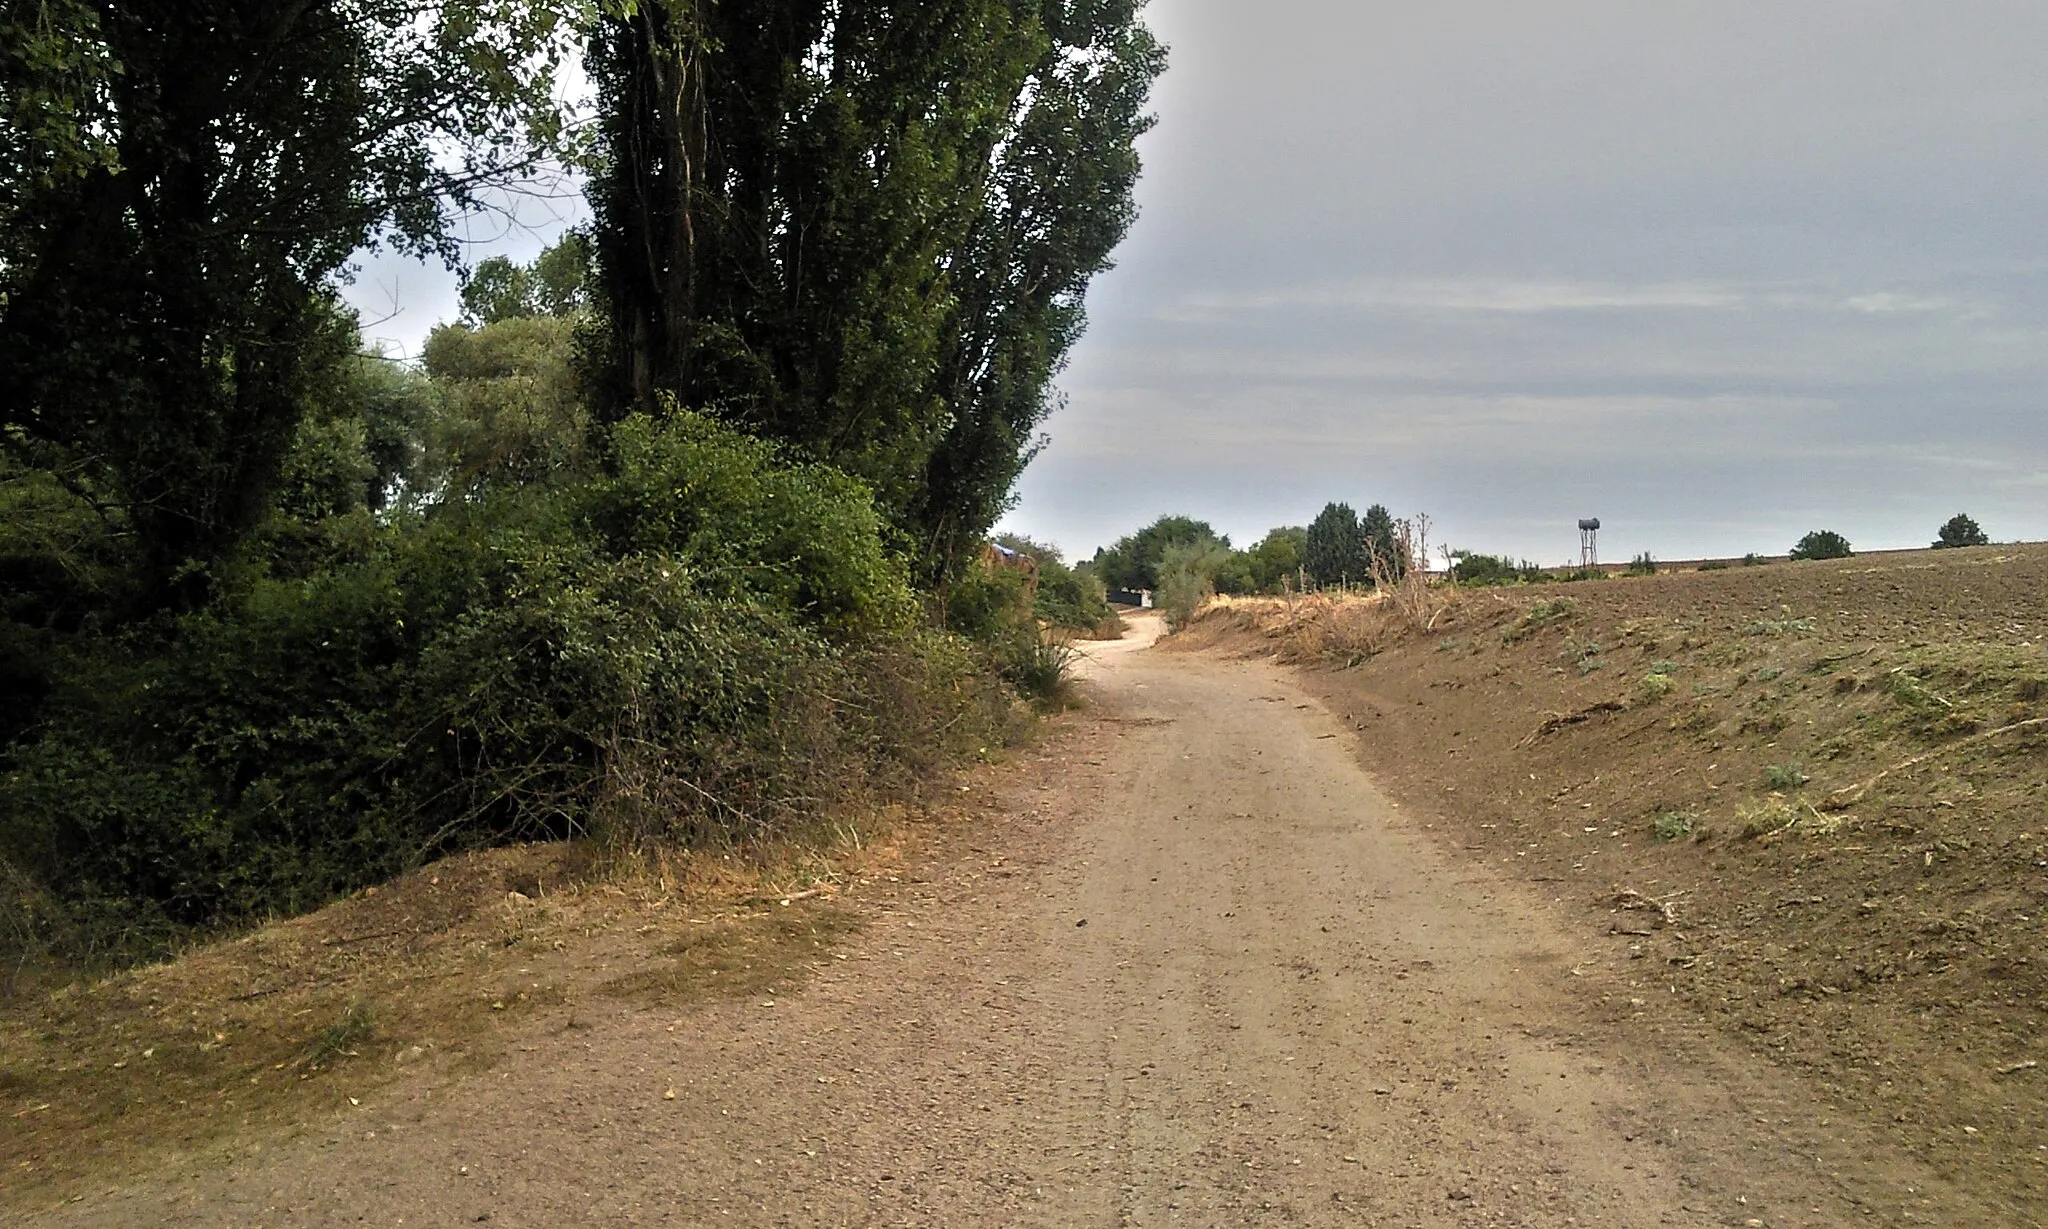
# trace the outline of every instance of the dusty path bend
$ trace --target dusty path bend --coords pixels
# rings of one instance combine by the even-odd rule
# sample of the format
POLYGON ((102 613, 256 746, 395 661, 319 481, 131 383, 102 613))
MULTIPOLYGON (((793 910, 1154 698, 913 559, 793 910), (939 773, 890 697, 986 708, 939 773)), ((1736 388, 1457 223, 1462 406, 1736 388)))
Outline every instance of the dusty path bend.
POLYGON ((896 896, 866 903, 866 924, 793 993, 672 1010, 610 1007, 545 1032, 505 1067, 455 1083, 393 1087, 325 1129, 213 1166, 91 1195, 48 1216, 49 1224, 338 1225, 1515 1226, 2011 1224, 2010 1210, 1985 1209, 1829 1112, 1824 1093, 1684 1030, 1635 1033, 1592 1007, 1657 994, 1656 971, 1630 967, 1611 939, 1573 933, 1539 894, 1466 860, 1377 792, 1351 756, 1351 732, 1266 665, 1117 650, 1094 666, 1097 707, 1002 780, 1002 807, 947 838, 896 896))

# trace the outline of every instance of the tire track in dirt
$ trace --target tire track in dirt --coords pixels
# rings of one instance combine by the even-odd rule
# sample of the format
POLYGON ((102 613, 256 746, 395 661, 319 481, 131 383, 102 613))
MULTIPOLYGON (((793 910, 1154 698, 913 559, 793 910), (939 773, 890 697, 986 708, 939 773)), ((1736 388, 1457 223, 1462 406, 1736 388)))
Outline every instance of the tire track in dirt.
POLYGON ((515 1062, 457 1083, 401 1085, 319 1131, 64 1205, 39 1223, 209 1225, 489 1224, 493 1225, 1191 1225, 1580 1226, 2009 1223, 1827 1112, 1824 1097, 1703 1038, 1676 1053, 1637 1042, 1578 1008, 1602 994, 1644 993, 1598 944, 1559 925, 1540 901, 1451 852, 1377 793, 1351 757, 1348 732, 1267 665, 1141 653, 1106 655, 1097 670, 1100 705, 998 782, 1003 806, 944 833, 897 893, 856 902, 866 924, 793 991, 676 1009, 587 1004, 544 1021, 515 1062))

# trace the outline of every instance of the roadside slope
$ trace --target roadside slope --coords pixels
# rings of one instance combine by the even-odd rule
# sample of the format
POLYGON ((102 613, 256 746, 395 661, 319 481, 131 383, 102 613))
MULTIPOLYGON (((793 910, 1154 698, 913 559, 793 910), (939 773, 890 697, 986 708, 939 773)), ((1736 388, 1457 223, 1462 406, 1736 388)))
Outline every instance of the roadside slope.
MULTIPOLYGON (((1392 639, 1354 669, 1305 668, 1300 680, 1360 733, 1359 760, 1393 795, 1425 814, 1477 861, 1559 897, 1565 923, 1595 933, 1669 987, 1639 1012, 1639 1026, 1713 1033, 1827 1089, 1832 1104, 1882 1126, 1893 1145, 2041 1220, 2048 1201, 2048 857, 2048 652, 2048 549, 2021 547, 1895 555, 1527 589, 1466 591, 1429 635, 1392 639)), ((1226 652, 1272 653, 1294 643, 1272 612, 1218 612, 1191 638, 1226 652)))

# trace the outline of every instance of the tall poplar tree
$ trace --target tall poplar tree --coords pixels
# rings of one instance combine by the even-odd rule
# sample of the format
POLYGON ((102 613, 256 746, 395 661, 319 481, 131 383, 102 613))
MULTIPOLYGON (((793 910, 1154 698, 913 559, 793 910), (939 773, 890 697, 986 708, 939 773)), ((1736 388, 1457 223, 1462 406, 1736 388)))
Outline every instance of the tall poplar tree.
POLYGON ((679 405, 707 410, 864 478, 915 549, 928 580, 946 575, 1003 509, 1047 408, 1048 384, 1081 330, 1081 294, 1130 224, 1144 101, 1164 57, 1129 0, 641 0, 603 21, 589 60, 600 94, 603 163, 592 189, 600 305, 607 327, 597 349, 601 413, 679 405))

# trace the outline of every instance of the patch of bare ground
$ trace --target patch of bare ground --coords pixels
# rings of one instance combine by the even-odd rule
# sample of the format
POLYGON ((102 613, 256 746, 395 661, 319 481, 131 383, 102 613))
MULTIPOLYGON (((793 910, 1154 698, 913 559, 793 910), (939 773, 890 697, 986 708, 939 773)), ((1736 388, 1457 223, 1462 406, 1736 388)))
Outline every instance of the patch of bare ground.
POLYGON ((0 1002, 0 1206, 30 1207, 175 1162, 228 1155, 253 1139, 276 1143, 396 1082, 453 1079, 496 1067, 543 1032, 574 1030, 607 1004, 637 1006, 755 993, 800 979, 825 944, 859 923, 841 895, 895 876, 924 816, 894 811, 774 848, 650 857, 609 855, 590 843, 537 845, 453 857, 300 918, 272 923, 157 965, 25 992, 0 1002))
POLYGON ((1370 604, 1235 603, 1216 608, 1179 640, 1182 647, 1306 662, 1303 681, 1358 733, 1358 756, 1390 792, 1451 831, 1468 856, 1545 887, 1575 924, 1625 952, 1653 992, 1605 998, 1604 1012, 1676 1047, 1704 1025, 1819 1083, 1841 1113, 1866 1119, 1938 1172, 2030 1215, 2048 1208, 2048 650, 2048 546, 1896 554, 1604 581, 1458 592, 1426 635, 1370 604))

